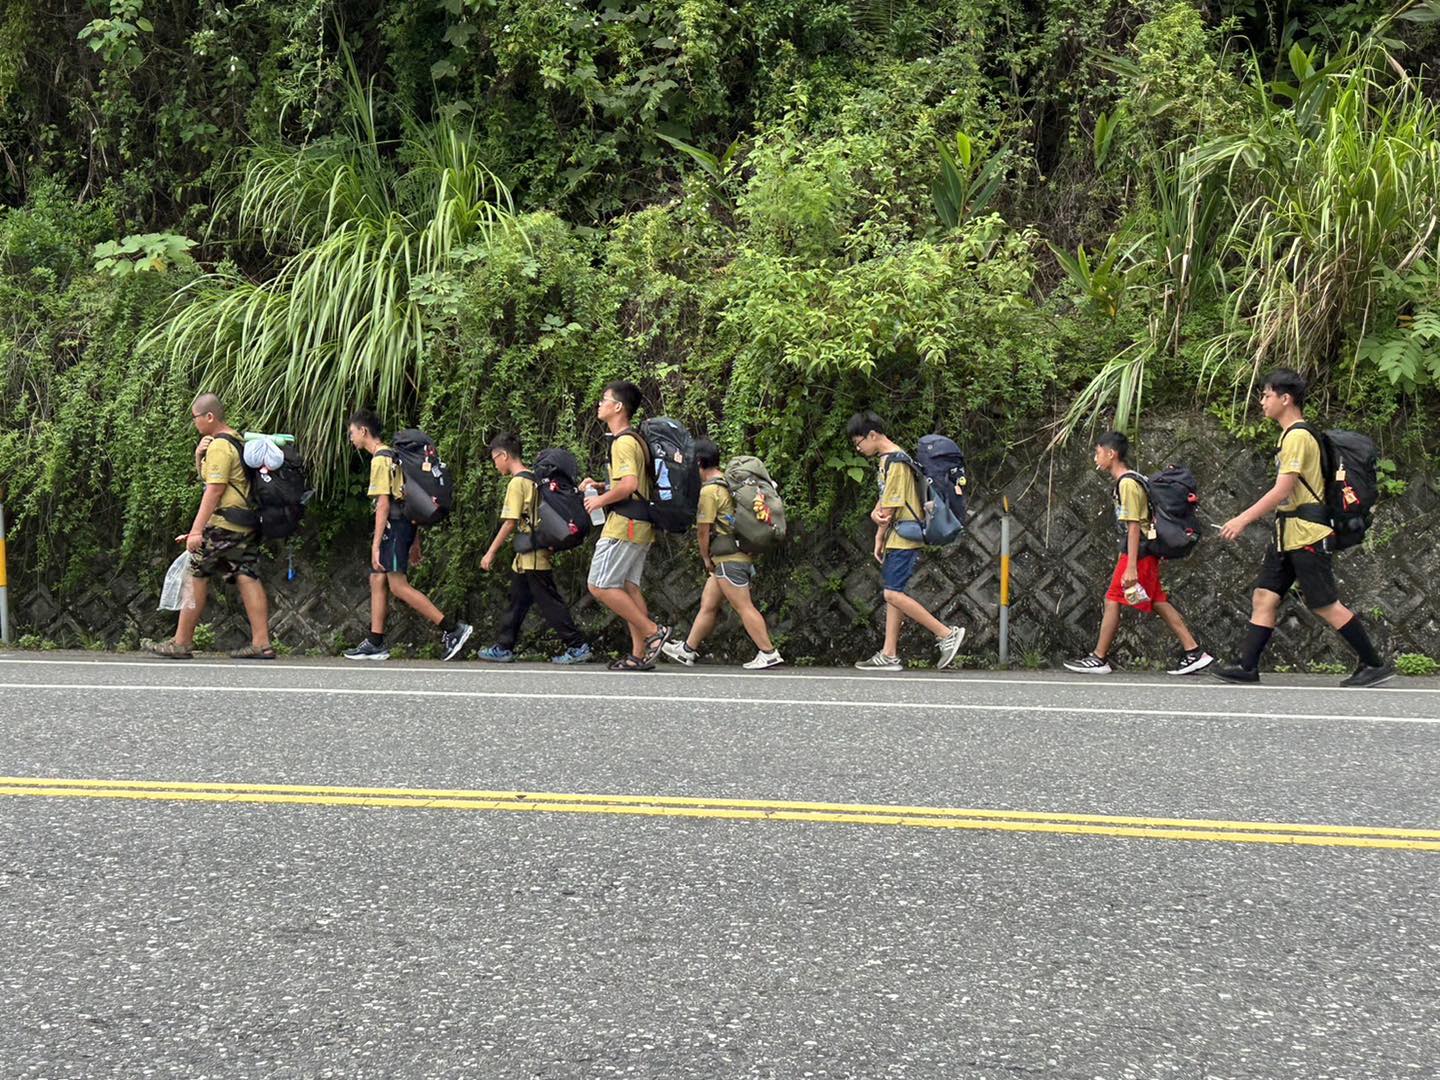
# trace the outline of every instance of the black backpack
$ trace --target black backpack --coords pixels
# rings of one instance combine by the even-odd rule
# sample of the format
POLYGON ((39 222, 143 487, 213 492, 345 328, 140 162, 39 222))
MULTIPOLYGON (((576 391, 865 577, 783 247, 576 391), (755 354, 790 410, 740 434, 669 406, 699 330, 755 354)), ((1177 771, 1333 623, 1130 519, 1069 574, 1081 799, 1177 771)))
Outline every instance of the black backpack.
POLYGON ((1304 422, 1290 428, 1305 430, 1315 437, 1321 448, 1324 494, 1312 490, 1302 476, 1299 480, 1321 504, 1304 507, 1282 517, 1294 517, 1330 526, 1335 531, 1329 546, 1336 551, 1359 545, 1369 530, 1379 496, 1378 477, 1378 447, 1369 437, 1352 431, 1333 429, 1322 433, 1304 422))
POLYGON ((515 534, 514 542, 517 553, 523 554, 542 549, 558 552, 574 548, 583 543, 591 529, 591 522, 578 488, 579 466, 573 454, 561 447, 540 451, 530 472, 519 474, 536 484, 539 495, 537 520, 531 523, 532 532, 515 534))
POLYGON ((929 434, 921 438, 917 448, 916 462, 928 490, 927 504, 934 501, 934 506, 926 506, 926 543, 937 546, 953 542, 965 528, 967 509, 966 489, 968 480, 964 455, 955 441, 941 434, 929 434), (940 509, 940 503, 950 512, 948 518, 940 509))
POLYGON ((402 506, 405 516, 416 525, 427 526, 438 524, 448 516, 453 507, 454 486, 432 439, 419 429, 404 429, 394 434, 391 450, 381 452, 397 462, 404 475, 404 491, 402 506))
MULTIPOLYGON (((1193 472, 1185 466, 1172 464, 1147 478, 1138 472, 1128 472, 1121 480, 1130 477, 1138 480, 1145 489, 1151 513, 1150 531, 1154 534, 1141 539, 1141 555, 1173 560, 1186 558, 1195 550, 1201 538, 1198 516, 1199 501, 1197 484, 1193 472)), ((1116 482, 1115 495, 1118 501, 1120 481, 1116 482)), ((1125 550, 1125 540, 1122 533, 1121 548, 1125 550)))
POLYGON ((661 531, 683 533, 695 524, 701 483, 694 453, 694 438, 683 425, 671 418, 659 417, 645 420, 637 431, 631 428, 614 438, 629 436, 638 439, 646 449, 647 457, 652 461, 651 495, 648 501, 639 495, 612 506, 613 512, 633 520, 650 522, 661 531))
POLYGON ((244 464, 244 441, 234 435, 224 434, 219 437, 232 444, 240 455, 250 488, 248 511, 228 510, 221 513, 232 523, 254 529, 263 540, 287 539, 298 531, 310 493, 307 487, 307 472, 304 459, 292 444, 280 446, 284 460, 278 469, 254 468, 244 464))

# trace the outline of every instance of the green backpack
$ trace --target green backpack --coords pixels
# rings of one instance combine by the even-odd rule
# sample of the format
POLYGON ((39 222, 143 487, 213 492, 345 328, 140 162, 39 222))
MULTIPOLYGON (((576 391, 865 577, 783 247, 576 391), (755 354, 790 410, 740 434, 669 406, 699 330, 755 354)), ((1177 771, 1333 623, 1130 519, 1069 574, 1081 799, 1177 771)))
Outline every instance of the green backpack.
POLYGON ((741 552, 753 555, 765 554, 778 548, 786 537, 786 522, 784 505, 775 484, 762 461, 752 456, 738 456, 726 465, 723 479, 712 482, 725 484, 731 494, 735 504, 731 525, 731 535, 716 537, 711 547, 712 554, 718 556, 741 552))

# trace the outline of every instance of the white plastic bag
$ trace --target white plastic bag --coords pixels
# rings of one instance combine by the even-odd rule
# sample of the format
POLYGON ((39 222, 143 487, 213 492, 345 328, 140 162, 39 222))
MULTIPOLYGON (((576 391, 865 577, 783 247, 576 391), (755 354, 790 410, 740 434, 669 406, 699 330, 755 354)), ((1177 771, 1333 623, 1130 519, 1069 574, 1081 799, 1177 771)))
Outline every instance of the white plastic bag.
POLYGON ((186 550, 176 558, 167 572, 162 589, 158 610, 177 611, 194 607, 192 578, 189 572, 190 554, 186 550))

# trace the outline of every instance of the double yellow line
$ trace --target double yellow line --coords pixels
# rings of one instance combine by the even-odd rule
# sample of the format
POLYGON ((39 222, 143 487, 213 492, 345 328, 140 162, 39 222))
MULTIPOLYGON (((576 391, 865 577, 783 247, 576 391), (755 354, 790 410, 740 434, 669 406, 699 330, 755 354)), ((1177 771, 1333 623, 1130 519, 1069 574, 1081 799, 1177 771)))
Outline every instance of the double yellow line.
POLYGON ((171 801, 178 802, 304 805, 342 807, 598 814, 739 821, 763 821, 933 828, 1130 838, 1440 851, 1440 831, 1375 827, 1121 816, 915 806, 540 792, 352 787, 17 777, 0 777, 0 796, 171 801))

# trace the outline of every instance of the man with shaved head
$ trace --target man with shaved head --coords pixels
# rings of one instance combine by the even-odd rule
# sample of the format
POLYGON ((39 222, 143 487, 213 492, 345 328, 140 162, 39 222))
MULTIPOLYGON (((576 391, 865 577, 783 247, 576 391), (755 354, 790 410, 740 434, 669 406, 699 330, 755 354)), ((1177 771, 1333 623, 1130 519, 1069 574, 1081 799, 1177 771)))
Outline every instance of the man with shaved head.
POLYGON ((176 538, 190 552, 190 571, 194 606, 181 609, 175 639, 151 649, 155 655, 168 659, 191 659, 194 633, 206 606, 209 579, 217 575, 237 585, 252 631, 252 643, 230 654, 237 659, 274 659, 268 631, 268 602, 258 575, 259 547, 258 520, 250 507, 250 484, 241 455, 239 434, 227 425, 223 403, 212 393, 201 393, 191 405, 191 419, 202 437, 196 449, 197 471, 206 488, 189 533, 176 538))

